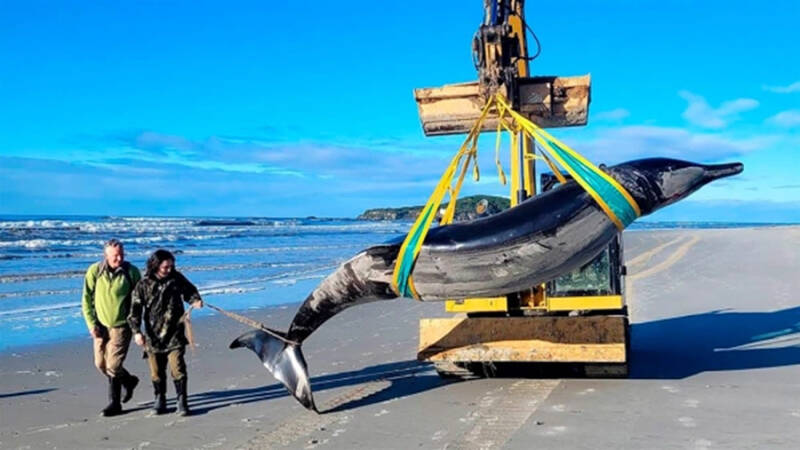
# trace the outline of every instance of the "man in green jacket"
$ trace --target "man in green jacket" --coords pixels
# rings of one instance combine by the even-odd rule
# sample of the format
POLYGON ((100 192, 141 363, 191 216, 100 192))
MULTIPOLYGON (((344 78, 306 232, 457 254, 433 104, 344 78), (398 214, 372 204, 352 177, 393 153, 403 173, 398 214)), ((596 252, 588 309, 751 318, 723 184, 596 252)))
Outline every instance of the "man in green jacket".
POLYGON ((109 386, 109 404, 100 412, 104 416, 113 416, 122 413, 121 402, 129 401, 139 380, 122 366, 127 354, 132 335, 126 319, 129 313, 133 289, 141 278, 141 274, 137 268, 124 260, 124 249, 120 240, 112 239, 104 244, 104 260, 91 265, 86 272, 83 289, 82 308, 85 321, 94 342, 94 362, 99 372, 108 378, 109 386), (121 400, 121 389, 125 387, 125 396, 121 400))

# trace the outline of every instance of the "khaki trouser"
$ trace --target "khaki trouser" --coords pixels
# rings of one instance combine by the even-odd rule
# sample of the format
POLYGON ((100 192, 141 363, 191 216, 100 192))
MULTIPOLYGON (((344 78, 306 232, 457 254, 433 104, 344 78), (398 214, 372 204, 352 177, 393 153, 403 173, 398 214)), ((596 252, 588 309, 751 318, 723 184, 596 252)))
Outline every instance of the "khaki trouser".
POLYGON ((153 382, 166 381, 166 366, 169 365, 173 380, 182 380, 186 375, 186 366, 184 358, 185 350, 185 346, 180 348, 163 353, 156 353, 148 350, 148 361, 150 368, 151 378, 153 382))
POLYGON ((120 327, 102 328, 103 332, 100 338, 94 338, 94 362, 96 367, 102 374, 110 377, 127 376, 128 374, 127 370, 122 366, 127 354, 132 335, 130 328, 126 326, 120 327))

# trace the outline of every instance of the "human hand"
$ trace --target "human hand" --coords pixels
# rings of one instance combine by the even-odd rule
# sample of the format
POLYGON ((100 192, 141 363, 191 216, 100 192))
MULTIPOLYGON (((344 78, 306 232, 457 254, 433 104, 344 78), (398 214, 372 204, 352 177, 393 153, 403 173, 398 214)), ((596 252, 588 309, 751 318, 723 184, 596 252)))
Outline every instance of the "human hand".
POLYGON ((90 330, 90 334, 93 338, 97 339, 102 338, 102 328, 96 325, 91 329, 90 330))
POLYGON ((202 300, 196 300, 196 301, 192 303, 192 307, 197 308, 201 308, 205 305, 204 304, 202 300))
POLYGON ((144 345, 145 341, 143 335, 140 333, 136 333, 134 336, 134 340, 137 345, 141 347, 142 346, 144 345))

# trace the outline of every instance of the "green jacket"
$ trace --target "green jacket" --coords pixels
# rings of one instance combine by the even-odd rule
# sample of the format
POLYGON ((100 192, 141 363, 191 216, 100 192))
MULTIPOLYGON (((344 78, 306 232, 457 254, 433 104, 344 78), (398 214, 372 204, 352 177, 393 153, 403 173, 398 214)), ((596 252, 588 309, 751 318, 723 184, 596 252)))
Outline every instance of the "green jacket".
POLYGON ((101 261, 90 266, 86 273, 83 287, 82 304, 83 315, 87 326, 91 331, 98 324, 107 327, 126 326, 131 302, 131 295, 136 284, 142 278, 138 269, 126 261, 116 270, 109 269, 105 262, 101 261), (123 272, 127 270, 127 275, 123 272))

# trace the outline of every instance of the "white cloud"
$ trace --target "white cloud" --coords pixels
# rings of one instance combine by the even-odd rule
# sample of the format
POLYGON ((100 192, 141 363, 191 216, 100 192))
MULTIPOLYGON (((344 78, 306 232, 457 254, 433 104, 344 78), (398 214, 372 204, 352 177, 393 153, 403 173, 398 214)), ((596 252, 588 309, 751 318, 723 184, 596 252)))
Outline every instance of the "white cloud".
MULTIPOLYGON (((129 162, 105 160, 110 164, 131 165, 166 163, 179 167, 268 176, 276 182, 280 177, 286 186, 298 182, 298 175, 311 183, 321 183, 340 192, 426 192, 434 186, 456 150, 458 145, 419 144, 414 151, 408 151, 400 145, 385 145, 371 146, 367 143, 350 146, 310 142, 274 143, 245 139, 209 138, 185 142, 173 135, 162 138, 151 132, 146 139, 139 138, 128 144, 133 148, 145 140, 148 149, 161 153, 161 142, 165 148, 180 147, 185 150, 180 157, 151 158, 141 154, 131 154, 129 162)), ((639 125, 598 129, 593 135, 579 134, 564 141, 596 163, 614 164, 628 160, 649 157, 668 157, 704 162, 721 161, 786 142, 786 136, 776 135, 739 136, 726 133, 694 132, 682 128, 639 125)), ((496 188, 496 171, 494 160, 493 135, 480 146, 479 157, 482 176, 481 189, 496 188)), ((505 137, 501 157, 507 177, 509 173, 505 137)))
POLYGON ((797 81, 787 86, 763 86, 763 89, 770 92, 783 94, 787 93, 791 93, 800 92, 800 81, 797 81))
POLYGON ((685 119, 691 124, 705 128, 719 129, 724 128, 731 122, 737 120, 739 113, 757 108, 759 105, 758 101, 752 99, 742 98, 724 102, 717 108, 712 108, 703 97, 684 90, 679 92, 679 95, 687 101, 688 105, 682 116, 685 119))
POLYGON ((592 161, 612 164, 632 159, 647 157, 667 157, 697 161, 716 161, 737 156, 769 147, 782 140, 781 136, 765 135, 741 138, 719 134, 703 133, 694 133, 682 128, 647 126, 628 126, 602 130, 592 138, 576 141, 574 148, 584 154, 592 161))
POLYGON ((767 122, 783 127, 787 127, 787 128, 800 126, 800 110, 788 110, 779 113, 767 119, 767 122))
POLYGON ((102 165, 41 159, 0 157, 0 197, 10 201, 0 204, 0 212, 7 214, 29 214, 33 205, 40 211, 76 214, 150 214, 154 213, 182 215, 252 215, 296 216, 313 215, 344 217, 354 217, 365 209, 368 201, 380 206, 410 204, 423 204, 438 180, 438 175, 426 177, 398 172, 396 178, 341 176, 330 180, 312 176, 303 181, 292 177, 195 167, 171 163, 148 162, 140 160, 118 160, 102 165))
MULTIPOLYGON (((214 136, 202 139, 192 140, 177 136, 148 131, 129 137, 121 142, 133 152, 127 155, 133 160, 171 163, 201 169, 215 169, 246 173, 264 173, 313 177, 368 180, 416 179, 440 175, 459 146, 444 146, 435 143, 418 145, 412 150, 405 148, 410 144, 401 142, 358 143, 351 145, 311 142, 270 142, 245 138, 232 139, 214 136)), ((101 162, 107 160, 107 152, 103 151, 100 159, 92 158, 101 162)))
POLYGON ((612 110, 599 112, 593 115, 593 120, 601 120, 614 121, 621 120, 630 116, 630 112, 626 109, 622 108, 618 108, 612 110))

